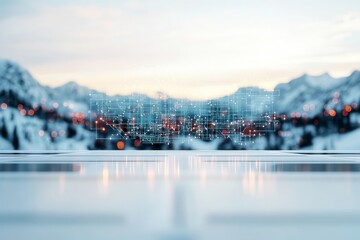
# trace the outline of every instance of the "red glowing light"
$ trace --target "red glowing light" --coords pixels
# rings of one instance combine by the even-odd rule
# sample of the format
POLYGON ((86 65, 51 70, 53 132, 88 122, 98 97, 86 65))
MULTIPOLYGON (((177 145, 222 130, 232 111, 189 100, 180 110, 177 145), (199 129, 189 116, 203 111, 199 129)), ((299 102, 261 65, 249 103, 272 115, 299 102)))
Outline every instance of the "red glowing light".
POLYGON ((44 131, 42 130, 39 131, 39 136, 42 137, 44 136, 44 131))
POLYGON ((57 136, 57 132, 56 131, 52 131, 51 133, 51 137, 56 138, 57 136))
POLYGON ((134 145, 135 147, 139 147, 141 145, 141 141, 139 139, 135 139, 134 141, 134 145))
POLYGON ((252 136, 250 135, 255 135, 256 129, 257 128, 253 127, 249 126, 251 127, 246 127, 242 132, 243 135, 252 136))
POLYGON ((7 104, 6 103, 2 103, 1 105, 1 109, 5 110, 6 108, 7 110, 7 104))
POLYGON ((28 111, 28 115, 31 116, 33 116, 35 112, 33 111, 35 110, 31 109, 28 111))
POLYGON ((25 116, 26 115, 26 111, 27 110, 23 109, 20 111, 20 115, 25 116))

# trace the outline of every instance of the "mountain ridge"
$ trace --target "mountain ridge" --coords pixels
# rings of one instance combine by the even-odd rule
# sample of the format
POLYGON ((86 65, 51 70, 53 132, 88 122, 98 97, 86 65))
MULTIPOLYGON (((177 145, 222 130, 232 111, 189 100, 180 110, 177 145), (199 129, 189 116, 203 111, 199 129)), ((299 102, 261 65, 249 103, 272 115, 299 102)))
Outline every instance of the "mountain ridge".
MULTIPOLYGON (((357 91, 360 91, 360 71, 356 70, 346 77, 335 78, 326 72, 317 76, 306 74, 291 80, 286 83, 280 83, 273 89, 280 92, 280 96, 275 105, 276 111, 280 113, 303 112, 304 105, 315 105, 314 109, 308 112, 309 115, 315 115, 321 111, 324 103, 329 102, 335 93, 339 93, 344 103, 347 104, 360 101, 360 97, 357 91), (313 96, 316 96, 315 100, 313 96)), ((70 81, 58 87, 51 87, 40 84, 37 80, 33 78, 30 72, 15 62, 10 60, 0 60, 0 88, 1 96, 9 97, 15 97, 22 101, 29 102, 29 105, 38 105, 43 104, 45 98, 48 105, 52 106, 54 102, 62 102, 67 101, 80 102, 84 104, 88 104, 89 92, 106 94, 79 84, 74 81, 70 81)), ((219 100, 228 98, 237 94, 242 94, 247 90, 257 90, 262 88, 251 86, 238 88, 234 93, 213 100, 219 100)), ((139 98, 146 99, 151 97, 145 94, 138 93, 139 98)), ((128 95, 122 95, 118 94, 110 97, 116 98, 123 97, 128 97, 128 95)), ((169 98, 175 99, 165 93, 161 92, 160 95, 169 98)))
MULTIPOLYGON (((15 149, 60 149, 112 149, 110 145, 98 145, 94 133, 89 127, 89 93, 106 94, 78 84, 72 81, 58 87, 51 87, 43 85, 33 78, 30 72, 12 61, 1 60, 0 67, 0 149, 5 146, 9 147, 11 142, 15 149)), ((327 74, 316 76, 305 74, 286 83, 278 84, 274 90, 280 92, 280 96, 275 98, 274 109, 277 113, 291 116, 295 115, 310 118, 320 116, 326 111, 335 110, 340 114, 346 103, 352 106, 360 104, 360 71, 355 71, 348 76, 341 78, 334 78, 327 74), (328 80, 331 84, 325 84, 328 80)), ((213 99, 216 107, 217 102, 228 103, 233 99, 241 99, 235 108, 240 109, 245 109, 249 101, 253 105, 262 105, 260 100, 248 99, 247 91, 259 91, 255 94, 268 94, 259 87, 240 87, 232 94, 213 99)), ((147 102, 151 97, 144 94, 134 93, 130 101, 147 102)), ((181 99, 185 105, 202 107, 206 101, 199 102, 186 99, 181 99)), ((130 95, 106 96, 110 99, 127 100, 130 95)), ((287 142, 294 145, 284 145, 283 148, 291 148, 298 145, 298 138, 287 142)), ((170 97, 164 93, 158 94, 171 100, 181 100, 170 97)))

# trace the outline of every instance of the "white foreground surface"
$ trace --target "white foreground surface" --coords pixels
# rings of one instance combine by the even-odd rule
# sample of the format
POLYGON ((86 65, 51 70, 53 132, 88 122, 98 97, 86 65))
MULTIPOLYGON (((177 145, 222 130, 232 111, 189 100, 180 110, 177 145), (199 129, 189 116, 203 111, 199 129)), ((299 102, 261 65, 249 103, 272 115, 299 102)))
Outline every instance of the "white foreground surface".
POLYGON ((56 152, 56 154, 44 154, 40 152, 1 152, 0 157, 0 239, 193 239, 360 239, 360 155, 356 152, 322 152, 328 154, 318 154, 314 152, 241 151, 150 151, 146 152, 134 151, 94 151, 90 152, 56 152))

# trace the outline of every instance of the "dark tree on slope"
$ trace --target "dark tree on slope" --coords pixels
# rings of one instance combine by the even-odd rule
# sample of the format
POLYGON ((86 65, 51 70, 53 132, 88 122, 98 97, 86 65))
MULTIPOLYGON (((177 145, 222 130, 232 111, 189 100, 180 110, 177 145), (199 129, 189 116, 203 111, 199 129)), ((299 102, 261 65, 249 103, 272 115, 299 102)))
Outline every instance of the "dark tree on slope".
POLYGON ((311 132, 304 132, 304 133, 301 138, 299 144, 299 148, 308 147, 306 146, 311 146, 313 143, 313 136, 311 132))
POLYGON ((7 139, 8 137, 8 133, 7 126, 6 126, 4 118, 2 120, 2 126, 0 131, 0 135, 4 138, 7 139))
POLYGON ((72 137, 76 136, 77 132, 75 128, 71 125, 69 124, 67 128, 67 137, 70 138, 74 138, 72 137))
POLYGON ((12 143, 15 150, 19 150, 20 145, 17 131, 17 129, 15 126, 13 134, 13 139, 12 143))

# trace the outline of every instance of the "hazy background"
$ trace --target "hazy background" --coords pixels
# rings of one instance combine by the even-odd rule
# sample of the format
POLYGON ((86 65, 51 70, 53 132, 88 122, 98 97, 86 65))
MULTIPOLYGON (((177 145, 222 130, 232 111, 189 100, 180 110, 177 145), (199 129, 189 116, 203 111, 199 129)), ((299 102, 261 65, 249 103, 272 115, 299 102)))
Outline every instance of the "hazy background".
POLYGON ((271 89, 280 82, 285 82, 304 73, 315 74, 327 72, 336 77, 348 75, 354 70, 360 67, 360 0, 339 0, 270 1, 262 0, 248 1, 178 0, 170 1, 160 0, 156 1, 136 0, 110 1, 90 0, 71 1, 67 0, 0 0, 0 58, 14 60, 29 69, 35 78, 45 85, 58 86, 72 80, 86 86, 112 94, 137 92, 153 95, 157 91, 163 91, 174 97, 183 97, 200 99, 218 97, 235 91, 238 87, 251 85, 271 89))

